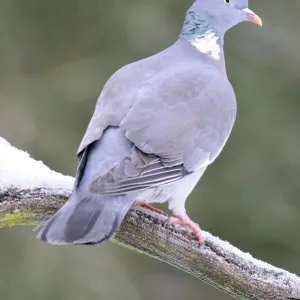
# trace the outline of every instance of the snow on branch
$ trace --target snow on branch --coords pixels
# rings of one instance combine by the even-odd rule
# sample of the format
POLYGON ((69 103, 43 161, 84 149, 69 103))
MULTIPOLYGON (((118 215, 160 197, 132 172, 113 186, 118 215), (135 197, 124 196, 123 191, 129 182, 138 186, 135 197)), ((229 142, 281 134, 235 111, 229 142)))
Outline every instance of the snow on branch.
MULTIPOLYGON (((165 226, 166 217, 157 215, 141 209, 132 209, 128 213, 119 230, 114 240, 116 243, 163 261, 180 269, 198 278, 232 296, 241 299, 291 300, 300 299, 300 278, 293 274, 255 259, 249 254, 244 253, 228 243, 204 231, 205 245, 199 247, 198 243, 192 233, 185 228, 177 225, 165 226)), ((28 154, 13 147, 0 137, 0 227, 19 225, 32 225, 39 224, 59 209, 71 193, 74 179, 51 170, 42 163, 34 160, 28 154)))

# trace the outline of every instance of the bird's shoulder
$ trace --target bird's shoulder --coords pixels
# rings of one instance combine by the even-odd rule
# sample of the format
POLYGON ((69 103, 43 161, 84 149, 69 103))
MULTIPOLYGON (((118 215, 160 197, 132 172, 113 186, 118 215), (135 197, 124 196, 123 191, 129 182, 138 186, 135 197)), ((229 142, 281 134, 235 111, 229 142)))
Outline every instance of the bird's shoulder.
POLYGON ((175 66, 159 74, 145 85, 139 99, 130 109, 119 125, 126 130, 126 136, 140 149, 146 153, 151 153, 157 155, 163 159, 164 163, 169 162, 184 163, 186 170, 193 171, 212 162, 220 152, 228 138, 235 120, 236 110, 236 102, 234 92, 226 76, 212 68, 201 69, 202 64, 184 64, 175 66))
MULTIPOLYGON (((196 59, 192 59, 179 53, 170 48, 161 53, 137 62, 124 66, 113 75, 105 85, 96 105, 95 110, 85 135, 77 152, 80 153, 87 145, 100 138, 104 130, 109 126, 122 126, 128 130, 132 126, 145 126, 146 123, 152 122, 153 116, 160 111, 160 115, 167 109, 166 115, 175 109, 180 114, 180 105, 185 105, 192 110, 202 110, 203 103, 204 99, 208 97, 214 100, 219 105, 224 106, 229 105, 233 106, 235 99, 232 88, 226 76, 221 72, 215 66, 211 66, 200 60, 196 59), (224 96, 228 100, 224 102, 220 101, 220 95, 224 96)), ((211 104, 215 103, 211 100, 211 104)))

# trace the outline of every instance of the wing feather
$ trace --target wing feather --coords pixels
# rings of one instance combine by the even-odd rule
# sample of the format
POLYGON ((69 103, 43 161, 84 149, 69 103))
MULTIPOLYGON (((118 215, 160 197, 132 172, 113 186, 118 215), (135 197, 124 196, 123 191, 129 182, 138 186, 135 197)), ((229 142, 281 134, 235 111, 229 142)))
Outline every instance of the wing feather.
POLYGON ((145 189, 150 187, 168 184, 176 181, 184 177, 187 173, 183 165, 178 165, 171 167, 165 167, 159 158, 152 155, 152 160, 149 159, 147 163, 139 161, 139 164, 133 164, 133 161, 137 162, 138 161, 131 158, 141 155, 145 157, 147 155, 137 148, 135 146, 129 155, 119 164, 103 176, 96 178, 91 185, 91 192, 109 195, 123 194, 125 193, 134 192, 145 189))
POLYGON ((124 130, 126 137, 134 146, 130 152, 124 159, 105 174, 95 178, 90 188, 93 192, 103 194, 120 194, 139 191, 150 187, 172 183, 197 170, 202 167, 209 165, 219 154, 227 141, 235 120, 236 104, 234 92, 225 75, 212 66, 203 68, 202 64, 197 65, 194 61, 191 63, 175 64, 159 72, 126 93, 126 87, 116 76, 114 84, 109 85, 113 92, 107 87, 101 95, 101 100, 97 106, 93 119, 79 151, 82 151, 87 144, 95 139, 99 139, 104 129, 110 126, 117 126, 124 130), (120 98, 124 89, 124 100, 120 98))

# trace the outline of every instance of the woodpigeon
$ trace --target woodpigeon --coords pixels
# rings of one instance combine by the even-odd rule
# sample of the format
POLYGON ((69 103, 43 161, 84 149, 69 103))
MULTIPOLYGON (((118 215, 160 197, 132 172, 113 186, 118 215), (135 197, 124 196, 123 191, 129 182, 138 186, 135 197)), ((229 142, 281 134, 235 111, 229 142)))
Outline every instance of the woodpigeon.
POLYGON ((99 98, 92 118, 78 150, 80 160, 77 172, 73 194, 64 206, 51 218, 40 227, 38 238, 52 244, 100 244, 107 241, 113 237, 129 209, 134 205, 141 205, 157 211, 148 204, 154 202, 167 203, 174 216, 169 218, 168 224, 182 224, 191 227, 201 245, 203 238, 199 225, 193 222, 186 213, 185 204, 187 198, 208 166, 218 157, 229 137, 236 117, 236 101, 235 94, 226 74, 223 46, 225 32, 240 22, 249 21, 262 25, 261 19, 248 8, 248 0, 197 0, 187 12, 182 31, 177 41, 171 46, 158 54, 122 67, 108 80, 99 98))

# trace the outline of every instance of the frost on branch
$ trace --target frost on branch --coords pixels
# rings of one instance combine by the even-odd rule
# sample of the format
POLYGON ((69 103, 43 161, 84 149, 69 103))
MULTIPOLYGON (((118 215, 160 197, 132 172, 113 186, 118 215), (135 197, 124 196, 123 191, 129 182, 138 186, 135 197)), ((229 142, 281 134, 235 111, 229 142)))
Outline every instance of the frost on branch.
POLYGON ((53 171, 42 163, 41 161, 37 161, 31 158, 27 152, 21 151, 16 148, 11 146, 7 141, 0 137, 0 192, 2 194, 12 189, 16 189, 22 191, 29 190, 44 189, 54 194, 63 195, 68 196, 71 190, 74 182, 72 177, 63 175, 57 172, 53 171))
MULTIPOLYGON (((181 226, 165 226, 165 217, 143 210, 136 210, 132 209, 128 213, 115 238, 115 242, 131 249, 136 250, 174 266, 204 281, 230 295, 239 299, 268 300, 300 300, 300 278, 293 274, 253 258, 250 254, 246 254, 228 243, 204 231, 205 245, 200 247, 192 232, 181 226)), ((49 217, 63 204, 71 193, 74 179, 51 170, 42 163, 34 160, 28 154, 13 147, 3 139, 0 138, 0 227, 19 225, 37 224, 49 217)))

